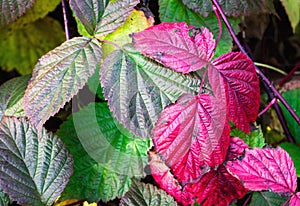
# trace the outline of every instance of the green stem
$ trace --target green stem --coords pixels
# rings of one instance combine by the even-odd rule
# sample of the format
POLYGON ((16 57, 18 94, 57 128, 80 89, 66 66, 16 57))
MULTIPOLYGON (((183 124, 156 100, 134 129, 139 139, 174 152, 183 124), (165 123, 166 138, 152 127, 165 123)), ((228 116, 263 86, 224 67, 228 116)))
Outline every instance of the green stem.
POLYGON ((274 67, 270 65, 265 64, 257 62, 254 62, 255 65, 261 67, 267 68, 277 72, 283 75, 287 75, 287 73, 283 71, 278 68, 274 67))

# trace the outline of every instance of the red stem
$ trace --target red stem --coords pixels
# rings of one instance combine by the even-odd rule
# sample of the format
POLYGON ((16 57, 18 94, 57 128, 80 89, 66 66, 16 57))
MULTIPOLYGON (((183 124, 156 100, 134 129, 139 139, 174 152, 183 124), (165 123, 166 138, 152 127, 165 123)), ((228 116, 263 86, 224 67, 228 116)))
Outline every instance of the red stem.
MULTIPOLYGON (((263 74, 259 68, 254 65, 257 73, 261 78, 264 86, 268 94, 270 99, 277 98, 278 98, 290 113, 299 125, 300 123, 300 119, 293 109, 291 107, 277 90, 267 77, 263 74), (270 92, 268 91, 271 90, 270 92)), ((224 22, 232 38, 235 42, 241 51, 249 57, 247 53, 236 36, 229 22, 222 9, 217 1, 218 0, 212 0, 213 5, 216 7, 224 22)), ((294 138, 291 136, 286 124, 284 117, 280 108, 278 104, 274 104, 274 108, 283 127, 287 136, 288 140, 291 142, 295 142, 294 138)))
POLYGON ((222 23, 217 9, 213 4, 213 10, 217 18, 219 29, 218 37, 217 37, 215 45, 215 50, 217 46, 222 34, 222 23))
POLYGON ((270 102, 258 115, 258 117, 259 117, 267 111, 273 104, 277 102, 277 98, 273 98, 270 102))
POLYGON ((292 70, 278 83, 279 87, 282 87, 284 83, 286 83, 297 70, 299 67, 300 69, 300 62, 298 62, 292 70))
POLYGON ((68 23, 67 12, 66 4, 65 0, 62 0, 62 8, 63 12, 64 24, 66 39, 67 40, 71 39, 70 38, 70 35, 68 27, 68 23))

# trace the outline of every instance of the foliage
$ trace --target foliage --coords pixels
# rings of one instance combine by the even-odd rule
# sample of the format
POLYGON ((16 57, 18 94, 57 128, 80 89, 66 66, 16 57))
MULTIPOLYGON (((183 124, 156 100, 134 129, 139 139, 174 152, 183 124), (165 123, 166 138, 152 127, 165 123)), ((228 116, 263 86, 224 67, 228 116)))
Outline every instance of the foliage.
MULTIPOLYGON (((228 32, 223 28, 216 10, 214 15, 211 1, 159 0, 161 23, 153 26, 153 19, 137 9, 146 3, 135 0, 103 1, 99 0, 70 0, 69 5, 76 19, 81 36, 68 39, 53 50, 51 42, 39 52, 33 50, 29 52, 32 56, 24 56, 25 62, 18 65, 11 61, 16 54, 15 47, 8 54, 7 62, 0 62, 2 67, 18 68, 27 67, 17 70, 22 74, 28 73, 36 57, 40 57, 33 69, 32 75, 15 78, 0 86, 0 203, 8 204, 8 198, 22 205, 52 205, 59 196, 60 205, 65 200, 74 199, 92 202, 107 202, 116 198, 122 199, 120 205, 153 205, 176 204, 227 205, 250 194, 252 205, 265 203, 271 205, 285 203, 296 206, 300 201, 300 193, 296 193, 297 185, 296 169, 299 165, 295 151, 298 146, 289 147, 285 144, 273 148, 266 146, 260 127, 254 128, 260 105, 260 88, 255 66, 250 58, 244 53, 231 51, 232 43, 228 32), (63 122, 57 132, 47 132, 43 125, 62 108, 66 109, 72 105, 74 110, 63 122), (82 105, 80 100, 85 84, 93 94, 85 93, 88 105, 82 105), (160 188, 142 182, 147 175, 151 175, 160 188)), ((8 1, 2 0, 3 4, 0 25, 8 29, 0 40, 10 42, 14 47, 19 40, 19 36, 26 29, 33 30, 41 24, 52 25, 58 23, 46 18, 35 21, 50 11, 42 7, 39 12, 37 6, 42 1, 12 1, 14 8, 23 7, 16 13, 7 12, 8 1), (9 28, 14 32, 11 38, 9 28), (33 17, 25 17, 31 13, 33 17)), ((237 16, 260 12, 273 12, 272 0, 254 1, 219 1, 227 16, 237 16)), ((47 43, 52 35, 46 30, 37 30, 38 38, 34 38, 34 48, 43 38, 47 43)), ((288 121, 290 129, 297 128, 292 121, 288 121)), ((237 19, 230 19, 231 24, 237 25, 237 19)), ((22 49, 29 50, 25 43, 22 49)), ((293 96, 286 92, 287 99, 293 96)), ((54 8, 57 2, 50 2, 54 8)))

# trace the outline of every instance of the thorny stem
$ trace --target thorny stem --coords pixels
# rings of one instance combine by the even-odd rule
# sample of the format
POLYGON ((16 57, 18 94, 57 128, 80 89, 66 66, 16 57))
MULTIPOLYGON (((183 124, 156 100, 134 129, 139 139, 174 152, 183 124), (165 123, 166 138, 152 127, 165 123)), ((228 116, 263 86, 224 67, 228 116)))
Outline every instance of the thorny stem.
MULTIPOLYGON (((257 73, 261 78, 266 91, 270 99, 277 98, 278 98, 290 113, 296 121, 299 125, 300 123, 300 119, 295 112, 282 96, 277 90, 267 77, 264 75, 258 67, 254 65, 257 73)), ((217 1, 218 0, 212 0, 213 5, 216 7, 224 22, 232 38, 240 50, 242 52, 248 56, 247 52, 245 50, 236 36, 229 22, 222 9, 217 1)), ((273 106, 281 123, 285 133, 287 136, 288 141, 293 142, 295 142, 294 138, 293 138, 288 129, 284 117, 280 108, 278 104, 277 103, 273 105, 273 106)))
POLYGON ((265 113, 271 106, 277 102, 277 98, 273 98, 269 103, 258 115, 258 117, 259 117, 265 113))
POLYGON ((215 44, 215 48, 214 48, 215 50, 217 46, 222 34, 222 23, 217 9, 213 4, 213 10, 217 18, 219 29, 218 37, 217 38, 215 44))
POLYGON ((71 39, 70 38, 70 34, 68 26, 67 10, 66 4, 65 0, 62 0, 62 8, 63 12, 64 24, 66 39, 67 40, 71 39))
POLYGON ((282 87, 285 82, 290 78, 291 78, 292 75, 296 72, 299 67, 300 69, 300 62, 298 62, 292 70, 278 83, 279 87, 282 87))

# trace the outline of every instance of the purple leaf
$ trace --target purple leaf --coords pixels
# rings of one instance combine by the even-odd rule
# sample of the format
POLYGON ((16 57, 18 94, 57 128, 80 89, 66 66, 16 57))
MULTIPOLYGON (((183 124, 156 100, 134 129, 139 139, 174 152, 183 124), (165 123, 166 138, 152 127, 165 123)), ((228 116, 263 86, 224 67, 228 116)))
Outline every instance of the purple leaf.
POLYGON ((229 126, 226 119, 226 113, 217 99, 207 94, 203 94, 199 96, 184 94, 178 99, 176 103, 169 106, 162 112, 152 132, 152 137, 156 148, 159 153, 172 170, 174 175, 182 182, 189 182, 196 179, 201 175, 201 171, 199 168, 205 165, 214 166, 222 164, 225 158, 229 144, 229 126))
POLYGON ((259 80, 256 74, 254 66, 252 61, 245 54, 238 52, 231 52, 221 56, 214 60, 209 68, 209 79, 210 83, 217 98, 223 98, 223 86, 220 91, 220 85, 224 85, 225 92, 227 101, 227 112, 230 120, 234 122, 236 126, 242 130, 246 133, 250 133, 250 122, 254 122, 257 117, 260 104, 260 97, 259 80))
POLYGON ((192 26, 189 26, 185 23, 162 23, 160 24, 146 29, 146 30, 133 34, 133 44, 138 51, 148 56, 178 72, 187 73, 198 70, 205 66, 210 61, 214 54, 215 44, 212 33, 206 28, 196 28, 192 26))
POLYGON ((187 186, 186 190, 192 193, 196 194, 198 202, 205 206, 209 206, 213 205, 218 206, 228 205, 233 199, 237 199, 241 198, 245 195, 247 191, 242 184, 242 182, 235 177, 230 174, 223 165, 219 165, 221 166, 216 170, 212 170, 202 176, 199 182, 187 186))
POLYGON ((227 155, 227 160, 231 160, 236 159, 243 155, 245 153, 245 149, 248 148, 248 145, 241 139, 237 137, 232 137, 230 138, 230 142, 229 149, 227 155))
POLYGON ((286 151, 279 147, 275 149, 267 148, 263 149, 255 148, 252 150, 247 149, 244 157, 241 162, 239 160, 227 162, 226 167, 230 170, 232 174, 236 175, 244 182, 244 186, 248 189, 253 191, 270 190, 273 192, 283 192, 294 193, 296 189, 297 185, 297 180, 296 171, 292 160, 286 151))
POLYGON ((298 192, 298 193, 292 196, 290 200, 290 206, 299 206, 300 204, 300 192, 298 192))

